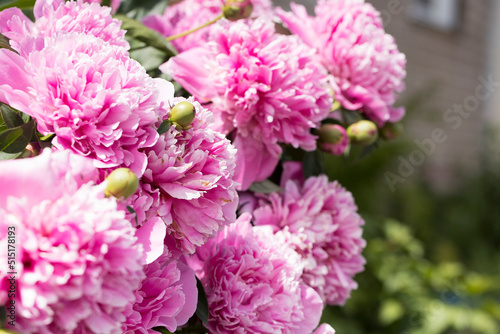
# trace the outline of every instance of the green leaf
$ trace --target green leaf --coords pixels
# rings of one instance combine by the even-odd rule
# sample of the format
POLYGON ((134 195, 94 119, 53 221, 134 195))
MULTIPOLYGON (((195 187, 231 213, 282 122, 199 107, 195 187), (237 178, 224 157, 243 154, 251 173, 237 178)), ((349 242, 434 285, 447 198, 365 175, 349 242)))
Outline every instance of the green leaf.
POLYGON ((325 170, 323 158, 322 153, 318 150, 311 152, 306 152, 303 159, 303 164, 304 176, 307 178, 311 176, 317 176, 321 174, 325 174, 325 170))
POLYGON ((22 118, 14 109, 9 106, 5 104, 0 104, 0 113, 2 117, 3 121, 8 128, 13 128, 21 126, 25 123, 22 118))
POLYGON ((50 134, 43 136, 39 138, 42 141, 51 141, 55 136, 55 134, 54 133, 50 133, 50 134))
POLYGON ((169 331, 164 327, 153 327, 152 329, 157 332, 164 334, 173 334, 169 331))
POLYGON ((196 278, 197 282, 198 296, 198 301, 196 310, 196 314, 201 321, 206 325, 208 325, 208 319, 209 315, 208 304, 207 298, 202 284, 200 280, 196 278))
POLYGON ((17 158, 23 154, 23 151, 16 153, 10 153, 0 152, 0 161, 16 159, 17 158))
POLYGON ((160 135, 167 132, 170 128, 172 124, 170 121, 171 120, 166 120, 162 122, 157 131, 160 135))
POLYGON ((4 48, 8 49, 17 53, 14 49, 11 48, 9 41, 9 39, 2 34, 0 34, 0 49, 3 48, 4 48))
POLYGON ((266 194, 283 191, 281 190, 284 190, 276 184, 269 180, 265 180, 261 182, 256 182, 252 183, 248 190, 250 190, 256 193, 262 193, 266 194))
POLYGON ((35 0, 0 0, 0 11, 12 7, 16 7, 20 9, 33 8, 35 3, 35 0))
POLYGON ((162 35, 155 31, 145 26, 137 20, 133 19, 121 14, 119 14, 114 17, 122 21, 122 29, 127 30, 127 36, 135 39, 145 43, 146 45, 151 46, 166 53, 167 55, 172 56, 177 55, 177 51, 162 35))
POLYGON ((29 122, 20 126, 14 128, 8 129, 0 133, 0 151, 7 153, 18 153, 23 151, 32 138, 35 125, 35 121, 33 120, 29 122))
POLYGON ((138 224, 138 220, 136 211, 130 206, 127 205, 126 208, 129 213, 134 214, 136 224, 138 224))

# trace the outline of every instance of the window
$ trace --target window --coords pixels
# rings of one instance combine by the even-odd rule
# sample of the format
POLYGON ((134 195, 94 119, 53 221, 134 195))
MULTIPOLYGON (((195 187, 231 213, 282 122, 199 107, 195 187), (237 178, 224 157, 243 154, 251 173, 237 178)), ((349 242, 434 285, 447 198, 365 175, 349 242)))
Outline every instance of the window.
POLYGON ((459 25, 461 8, 459 0, 411 0, 411 1, 408 7, 410 17, 419 22, 440 30, 450 32, 456 30, 459 25))

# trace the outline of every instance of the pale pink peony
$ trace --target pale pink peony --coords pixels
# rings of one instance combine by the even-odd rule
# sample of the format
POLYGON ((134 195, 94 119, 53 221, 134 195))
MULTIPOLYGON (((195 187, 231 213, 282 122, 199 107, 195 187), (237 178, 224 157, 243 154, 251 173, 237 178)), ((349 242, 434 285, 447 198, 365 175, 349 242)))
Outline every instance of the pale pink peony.
MULTIPOLYGON (((234 222, 238 199, 233 179, 235 150, 225 137, 212 129, 213 123, 212 114, 198 103, 190 99, 196 110, 196 116, 191 129, 178 131, 173 124, 168 131, 161 135, 156 145, 143 151, 148 157, 147 168, 141 180, 139 192, 130 198, 130 202, 136 212, 139 226, 146 220, 157 216, 162 218, 167 228, 167 233, 176 239, 179 248, 189 253, 193 253, 196 247, 201 245, 225 225, 234 222)), ((174 100, 174 105, 184 99, 178 98, 174 100)))
POLYGON ((332 326, 331 325, 324 323, 316 329, 313 333, 314 334, 334 334, 336 333, 332 326))
POLYGON ((254 224, 260 226, 267 225, 271 226, 275 232, 281 234, 302 257, 305 268, 302 277, 305 283, 314 288, 328 304, 341 305, 349 298, 351 290, 356 289, 358 284, 352 279, 355 275, 363 270, 365 261, 361 253, 366 244, 362 236, 363 219, 359 216, 352 194, 335 182, 329 182, 326 176, 311 177, 304 181, 289 177, 297 174, 289 170, 297 169, 298 163, 289 162, 284 165, 285 170, 281 185, 284 191, 265 196, 260 205, 254 212, 254 224))
POLYGON ((56 136, 51 143, 59 150, 68 149, 80 155, 92 158, 96 167, 101 168, 128 167, 140 177, 144 171, 147 161, 146 154, 139 149, 153 146, 158 138, 156 123, 167 111, 169 99, 173 98, 173 85, 166 81, 149 77, 142 66, 134 60, 130 59, 124 48, 112 45, 91 35, 72 33, 63 33, 52 37, 27 37, 20 44, 20 56, 6 49, 0 50, 0 74, 6 73, 11 76, 0 76, 0 100, 30 115, 36 119, 39 131, 45 135, 53 132, 56 136))
POLYGON ((210 333, 265 333, 269 334, 282 333, 293 333, 300 334, 311 333, 320 321, 323 304, 318 294, 311 288, 301 283, 300 278, 303 269, 299 255, 288 246, 284 241, 273 234, 270 227, 251 227, 249 214, 242 214, 236 223, 227 227, 197 251, 196 255, 189 258, 189 263, 193 266, 205 289, 209 306, 209 320, 208 327, 210 333))
POLYGON ((104 197, 105 183, 97 186, 91 182, 83 184, 86 180, 95 179, 98 174, 92 166, 92 162, 68 152, 51 152, 47 150, 39 157, 9 161, 0 163, 0 184, 10 186, 2 188, 0 195, 0 259, 0 279, 3 289, 10 285, 5 281, 10 277, 9 272, 15 271, 16 293, 14 298, 8 297, 5 290, 0 295, 0 302, 2 306, 14 299, 16 307, 16 325, 13 329, 26 333, 121 333, 121 325, 125 320, 125 308, 135 300, 134 290, 138 288, 144 276, 142 262, 143 252, 134 235, 135 230, 125 217, 125 213, 118 209, 114 199, 104 197), (15 227, 16 269, 7 268, 7 236, 9 227, 15 227))
MULTIPOLYGON (((147 16, 143 19, 143 23, 150 28, 159 32, 166 37, 176 35, 200 26, 218 17, 222 12, 222 7, 225 1, 223 0, 184 0, 168 6, 162 15, 155 14, 147 16)), ((214 26, 208 26, 186 36, 175 39, 171 42, 178 51, 182 52, 194 47, 200 46, 210 40, 210 33, 214 26)), ((264 16, 272 12, 272 3, 268 0, 251 0, 253 7, 252 18, 264 16)))
POLYGON ((37 0, 34 9, 35 23, 25 16, 20 9, 13 7, 0 12, 0 32, 11 40, 11 44, 14 49, 19 50, 19 45, 24 37, 31 36, 50 36, 59 35, 65 32, 74 32, 92 35, 111 44, 123 47, 128 49, 129 45, 125 38, 125 30, 120 29, 121 25, 121 21, 112 18, 111 13, 111 9, 107 7, 102 7, 98 4, 93 4, 85 3, 81 0, 65 2, 64 0, 37 0))
POLYGON ((397 122, 404 116, 404 108, 394 108, 393 105, 397 97, 397 93, 401 92, 404 88, 406 56, 398 51, 393 37, 385 33, 379 12, 370 4, 366 3, 362 0, 319 0, 315 9, 316 17, 310 17, 302 5, 292 4, 292 13, 277 9, 277 14, 292 33, 300 36, 305 43, 316 49, 323 65, 329 70, 333 77, 331 81, 335 93, 335 97, 345 109, 355 110, 360 109, 369 118, 381 126, 386 122, 397 122))
POLYGON ((139 288, 136 292, 136 302, 128 308, 127 317, 127 321, 123 328, 123 333, 141 333, 145 334, 149 333, 153 334, 158 332, 152 330, 153 327, 162 326, 167 328, 170 332, 174 332, 178 326, 185 324, 194 313, 196 309, 198 292, 197 293, 196 279, 193 270, 180 260, 173 258, 171 253, 165 248, 165 253, 153 262, 145 266, 145 270, 146 277, 139 288))
MULTIPOLYGON (((122 0, 111 0, 109 5, 112 9, 112 12, 115 13, 118 9, 120 5, 122 0)), ((101 0, 83 0, 84 2, 91 3, 97 3, 101 4, 105 1, 101 0)))
POLYGON ((217 128, 227 135, 234 130, 233 142, 238 151, 236 158, 237 166, 235 180, 241 184, 240 189, 245 191, 253 181, 261 181, 271 175, 278 162, 281 151, 280 142, 310 151, 316 149, 316 137, 310 133, 310 129, 317 127, 320 121, 328 116, 332 100, 326 88, 325 73, 313 60, 314 50, 301 43, 296 36, 275 35, 273 22, 258 20, 251 23, 239 22, 231 24, 221 23, 214 28, 209 42, 203 47, 193 48, 172 58, 159 68, 169 74, 200 101, 212 101, 208 108, 214 112, 217 128))

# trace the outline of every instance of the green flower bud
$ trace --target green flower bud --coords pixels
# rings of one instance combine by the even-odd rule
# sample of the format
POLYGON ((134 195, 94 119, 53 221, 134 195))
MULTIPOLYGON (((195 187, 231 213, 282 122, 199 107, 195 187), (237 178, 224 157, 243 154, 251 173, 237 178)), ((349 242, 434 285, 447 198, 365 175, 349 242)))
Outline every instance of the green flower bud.
POLYGON ((195 108, 193 104, 187 101, 183 101, 178 103, 173 107, 171 111, 169 120, 175 125, 176 125, 177 129, 183 129, 185 130, 190 128, 192 123, 196 116, 196 112, 195 108))
POLYGON ((378 136, 378 130, 376 124, 371 121, 366 120, 362 120, 350 125, 347 129, 347 134, 352 143, 355 144, 365 145, 367 146, 373 144, 377 140, 378 136))
POLYGON ((108 197, 113 196, 117 198, 121 198, 126 199, 137 191, 138 187, 138 178, 130 169, 126 168, 119 168, 111 172, 106 179, 109 182, 105 190, 105 196, 108 197))
POLYGON ((385 124, 380 130, 381 137, 387 140, 391 140, 396 138, 400 136, 403 132, 403 128, 402 124, 400 122, 396 123, 385 123, 385 124))
POLYGON ((342 129, 339 125, 333 124, 323 124, 320 128, 318 132, 319 138, 321 142, 330 143, 335 144, 341 142, 345 137, 345 131, 342 131, 342 129))
POLYGON ((231 21, 235 21, 241 19, 249 18, 253 10, 253 4, 248 0, 227 0, 222 8, 223 14, 225 18, 231 21))

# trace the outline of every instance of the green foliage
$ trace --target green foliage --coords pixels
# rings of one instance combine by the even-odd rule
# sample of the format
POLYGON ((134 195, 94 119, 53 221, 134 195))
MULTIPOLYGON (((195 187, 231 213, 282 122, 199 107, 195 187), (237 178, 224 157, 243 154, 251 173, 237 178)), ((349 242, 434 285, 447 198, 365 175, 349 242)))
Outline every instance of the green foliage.
POLYGON ((366 271, 356 277, 359 287, 343 307, 326 307, 322 320, 331 323, 338 333, 361 334, 475 334, 500 333, 500 266, 500 224, 500 169, 486 159, 480 164, 484 167, 478 174, 463 177, 456 191, 448 194, 437 194, 422 180, 419 168, 392 191, 383 176, 387 170, 397 170, 398 156, 407 154, 411 144, 400 140, 383 144, 365 159, 350 159, 325 155, 326 168, 330 178, 335 179, 352 192, 362 215, 366 219, 365 234, 368 244, 364 254, 367 260, 366 271), (384 217, 395 217, 400 223, 384 217))
POLYGON ((35 0, 0 0, 0 11, 1 11, 7 8, 16 7, 20 9, 30 9, 34 8, 35 0))
POLYGON ((415 237, 407 226, 392 220, 381 222, 374 220, 368 220, 366 234, 369 243, 364 253, 367 260, 366 270, 355 279, 359 282, 359 289, 353 292, 352 297, 343 308, 327 306, 322 319, 332 324, 339 333, 356 333, 385 334, 392 333, 425 334, 445 334, 449 333, 464 334, 497 334, 500 327, 500 288, 496 283, 500 277, 476 273, 468 270, 459 262, 445 261, 435 264, 425 258, 423 243, 415 237))
POLYGON ((15 110, 9 106, 2 103, 0 103, 0 160, 5 160, 17 158, 22 154, 26 147, 35 138, 35 122, 27 115, 15 110))

